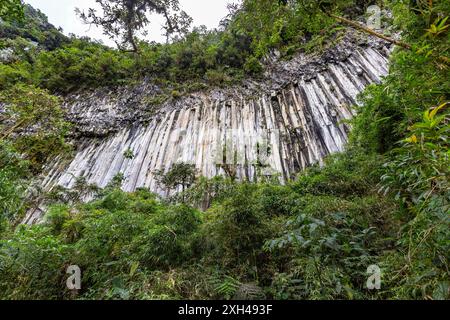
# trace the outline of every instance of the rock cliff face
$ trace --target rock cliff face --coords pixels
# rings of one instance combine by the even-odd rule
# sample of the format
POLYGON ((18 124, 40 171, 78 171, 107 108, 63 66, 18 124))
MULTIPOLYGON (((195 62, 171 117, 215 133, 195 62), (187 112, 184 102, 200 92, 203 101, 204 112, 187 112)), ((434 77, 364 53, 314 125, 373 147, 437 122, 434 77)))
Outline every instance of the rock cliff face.
MULTIPOLYGON (((50 166, 43 184, 47 190, 58 184, 70 189, 79 177, 85 177, 88 182, 104 188, 119 172, 124 175, 123 189, 128 192, 144 186, 155 192, 163 193, 154 179, 154 171, 161 169, 167 169, 177 162, 194 163, 199 173, 207 177, 224 174, 224 163, 234 167, 238 179, 256 181, 262 175, 278 175, 283 182, 313 163, 321 162, 326 155, 344 150, 350 128, 345 120, 351 119, 354 114, 353 106, 358 103, 356 97, 368 84, 380 81, 388 71, 388 56, 391 48, 385 43, 371 38, 359 40, 349 33, 340 44, 320 55, 313 57, 300 54, 289 61, 279 61, 274 57, 261 81, 244 81, 242 85, 225 89, 214 89, 167 101, 155 111, 145 102, 159 92, 159 88, 146 81, 139 85, 114 90, 100 90, 90 93, 83 93, 66 98, 70 120, 75 124, 77 151, 72 161, 63 165, 57 158, 50 166)), ((39 218, 39 214, 29 213, 28 222, 39 218)))

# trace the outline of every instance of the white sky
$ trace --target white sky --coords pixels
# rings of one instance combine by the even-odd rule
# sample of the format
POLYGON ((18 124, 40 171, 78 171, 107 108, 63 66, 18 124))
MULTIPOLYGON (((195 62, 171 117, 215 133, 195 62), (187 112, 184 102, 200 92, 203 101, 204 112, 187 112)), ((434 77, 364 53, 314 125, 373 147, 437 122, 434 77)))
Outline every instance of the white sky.
MULTIPOLYGON (((85 9, 98 7, 94 0, 25 0, 25 2, 40 10, 48 16, 49 22, 58 27, 62 27, 65 34, 73 33, 79 36, 88 36, 93 39, 102 40, 106 45, 114 46, 114 42, 107 37, 103 35, 102 30, 93 26, 83 24, 74 12, 75 8, 85 9)), ((193 26, 205 25, 210 29, 217 28, 220 20, 227 15, 226 5, 233 0, 180 0, 180 5, 194 20, 193 26)), ((164 42, 166 38, 161 35, 161 18, 157 17, 152 24, 148 26, 148 34, 147 39, 160 42, 164 42)))

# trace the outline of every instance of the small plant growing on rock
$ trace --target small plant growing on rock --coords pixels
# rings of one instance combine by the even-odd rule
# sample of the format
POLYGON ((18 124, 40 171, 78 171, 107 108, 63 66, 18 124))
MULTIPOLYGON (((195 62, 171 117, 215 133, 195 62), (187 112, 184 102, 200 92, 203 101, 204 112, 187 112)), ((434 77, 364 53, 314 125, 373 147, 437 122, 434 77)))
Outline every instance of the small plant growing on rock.
POLYGON ((126 159, 130 160, 134 159, 135 156, 133 151, 131 149, 127 149, 123 154, 123 155, 126 159))

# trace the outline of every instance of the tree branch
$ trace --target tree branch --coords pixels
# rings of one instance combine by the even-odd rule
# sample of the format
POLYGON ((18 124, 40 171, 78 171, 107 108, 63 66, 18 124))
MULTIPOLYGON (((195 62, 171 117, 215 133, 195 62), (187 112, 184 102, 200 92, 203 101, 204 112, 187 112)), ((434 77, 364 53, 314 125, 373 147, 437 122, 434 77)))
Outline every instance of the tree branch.
MULTIPOLYGON (((327 13, 329 16, 335 19, 340 22, 344 23, 357 29, 364 32, 382 39, 386 41, 408 50, 412 50, 412 46, 409 44, 392 38, 384 35, 356 22, 337 15, 331 13, 327 13)), ((450 65, 450 60, 448 57, 442 56, 437 56, 437 59, 442 62, 448 65, 450 65)))

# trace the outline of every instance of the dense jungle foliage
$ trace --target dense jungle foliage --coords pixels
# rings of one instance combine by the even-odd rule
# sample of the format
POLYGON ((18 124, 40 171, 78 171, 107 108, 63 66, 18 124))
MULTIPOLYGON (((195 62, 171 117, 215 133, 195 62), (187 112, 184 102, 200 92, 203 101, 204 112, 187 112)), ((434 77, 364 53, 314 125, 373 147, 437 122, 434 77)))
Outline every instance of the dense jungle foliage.
POLYGON ((2 43, 0 74, 0 299, 423 299, 449 299, 450 150, 449 146, 450 116, 449 29, 450 1, 356 0, 312 1, 246 0, 225 19, 221 31, 199 28, 168 44, 139 42, 140 54, 121 52, 90 40, 64 36, 46 21, 46 17, 27 5, 23 16, 20 0, 0 0, 0 33, 2 43), (330 156, 323 166, 313 166, 285 185, 274 180, 246 183, 223 177, 208 179, 197 177, 191 167, 181 164, 167 175, 161 174, 161 182, 170 189, 182 185, 184 192, 164 200, 142 188, 130 194, 119 190, 123 177, 118 176, 103 190, 80 179, 73 190, 56 189, 44 195, 36 179, 46 163, 58 154, 71 154, 66 139, 71 124, 65 122, 58 95, 80 89, 125 84, 147 77, 182 93, 210 86, 226 85, 247 77, 260 77, 264 70, 265 56, 276 48, 286 60, 297 51, 316 52, 337 40, 341 31, 348 27, 332 15, 356 20, 373 2, 390 11, 389 24, 407 46, 396 48, 391 58, 390 73, 381 84, 371 85, 364 91, 346 152, 330 156), (44 199, 49 208, 43 224, 28 226, 19 224, 26 210, 44 199), (78 292, 66 290, 66 267, 77 264, 83 272, 82 289, 78 292), (381 290, 367 290, 367 267, 378 265, 382 272, 381 290), (94 198, 89 204, 79 201, 87 194, 94 198))

